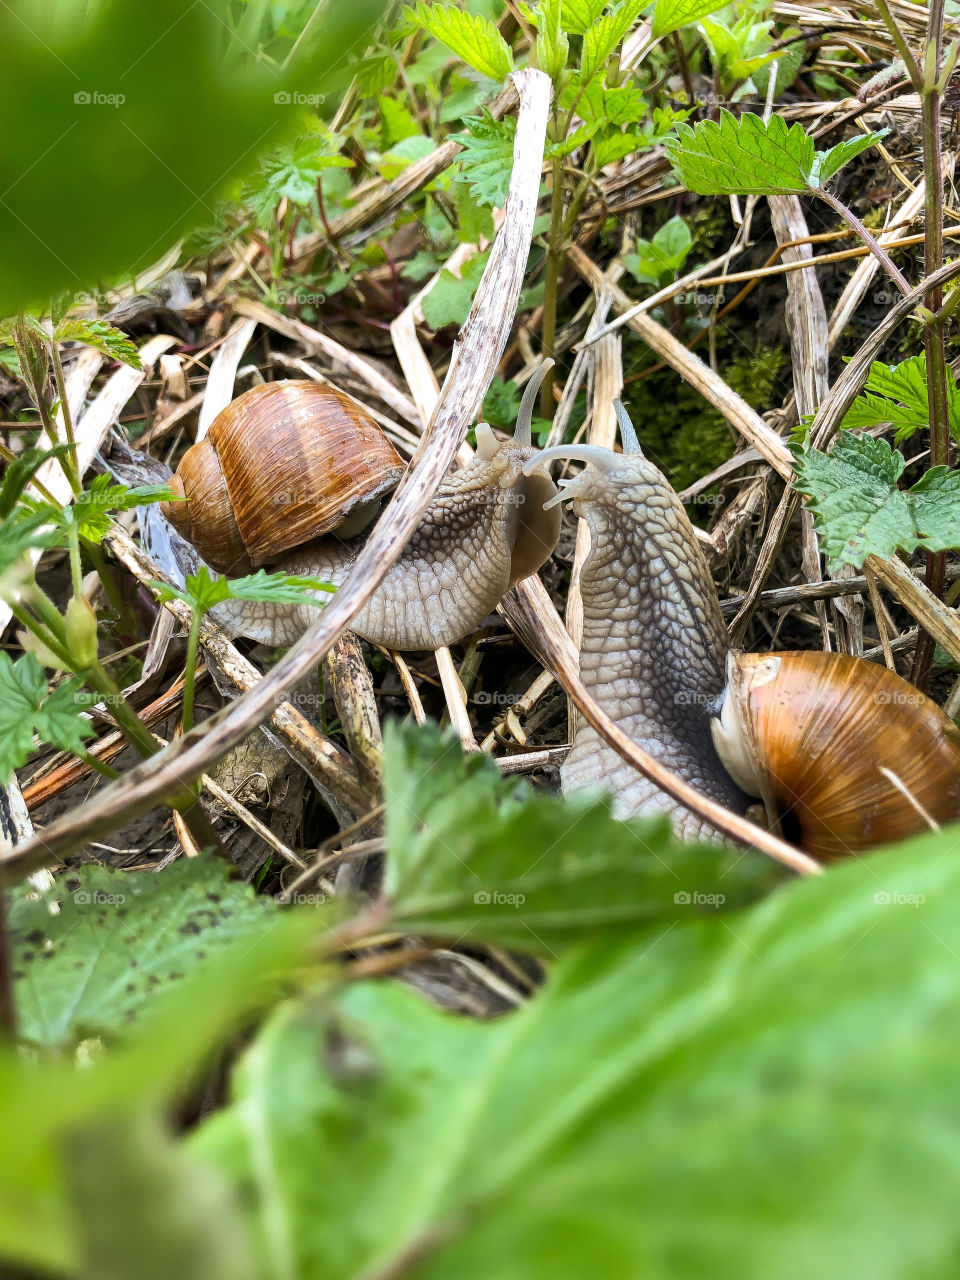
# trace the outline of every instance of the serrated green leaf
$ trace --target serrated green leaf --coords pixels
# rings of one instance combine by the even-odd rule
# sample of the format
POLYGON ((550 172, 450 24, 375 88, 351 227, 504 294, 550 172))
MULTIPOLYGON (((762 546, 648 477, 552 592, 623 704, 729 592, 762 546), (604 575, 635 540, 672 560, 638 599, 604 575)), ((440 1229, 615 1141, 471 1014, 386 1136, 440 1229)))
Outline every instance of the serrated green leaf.
POLYGON ((314 593, 335 591, 334 587, 315 577, 291 575, 263 570, 241 578, 229 579, 224 576, 211 574, 206 565, 201 565, 196 573, 187 577, 183 588, 154 581, 150 583, 160 603, 175 599, 182 600, 199 613, 204 613, 227 600, 231 599, 322 607, 323 602, 314 593))
POLYGON ((432 329, 439 329, 448 324, 462 324, 469 312, 489 256, 488 252, 473 257, 462 267, 459 279, 446 269, 442 271, 436 285, 421 299, 426 322, 432 329))
POLYGON ((67 678, 50 692, 43 668, 33 653, 26 653, 14 663, 7 652, 0 650, 0 785, 6 785, 16 769, 20 768, 34 751, 34 734, 52 746, 78 755, 83 753, 83 740, 94 736, 94 729, 82 713, 92 700, 92 696, 81 693, 82 681, 67 678))
MULTIPOLYGON (((919 355, 889 366, 877 361, 872 365, 864 386, 864 392, 854 400, 841 425, 847 429, 857 429, 888 423, 895 427, 895 443, 899 444, 921 429, 929 428, 930 418, 925 355, 919 355)), ((960 392, 952 369, 947 368, 948 425, 955 439, 960 439, 960 392)))
POLYGON ((618 160, 653 145, 653 140, 644 133, 630 132, 622 133, 613 131, 600 137, 595 137, 592 143, 593 153, 597 166, 601 168, 618 160))
POLYGON ((789 126, 780 116, 773 115, 766 126, 758 115, 746 114, 738 120, 727 109, 721 109, 719 121, 703 121, 694 126, 677 124, 677 137, 666 139, 664 144, 679 180, 690 189, 700 194, 787 194, 806 191, 815 156, 814 142, 797 122, 789 126))
POLYGON ((542 0, 532 12, 537 31, 537 66, 555 81, 566 68, 569 49, 569 42, 562 24, 561 13, 561 0, 542 0))
MULTIPOLYGON (((454 182, 452 186, 452 194, 458 221, 457 238, 461 243, 476 244, 483 238, 492 241, 494 237, 494 226, 491 210, 475 200, 467 184, 462 182, 454 182)), ((426 274, 433 274, 432 270, 426 274)))
POLYGON ((657 37, 669 34, 725 7, 719 0, 657 0, 654 10, 652 29, 653 35, 657 37))
POLYGON ((213 857, 176 861, 161 873, 123 872, 91 866, 80 867, 59 880, 50 897, 25 887, 14 892, 10 910, 11 952, 20 1037, 25 1043, 59 1051, 91 1035, 120 1036, 147 1013, 158 995, 178 983, 243 936, 253 937, 268 928, 277 904, 232 877, 230 868, 213 857), (60 910, 52 914, 49 901, 58 900, 60 910))
POLYGON ((887 129, 864 134, 859 134, 831 148, 825 153, 817 152, 817 158, 811 178, 811 186, 823 186, 848 162, 878 142, 889 133, 887 129))
POLYGON ((501 121, 495 121, 487 109, 483 109, 478 117, 465 117, 464 122, 469 132, 450 135, 450 140, 460 143, 464 149, 460 159, 460 171, 456 181, 467 182, 475 199, 487 207, 502 207, 506 199, 513 162, 513 152, 516 123, 515 117, 508 117, 501 121))
POLYGON ((509 47, 493 23, 487 18, 470 14, 451 5, 441 4, 428 4, 423 0, 419 0, 414 8, 405 6, 403 12, 407 19, 426 31, 477 72, 501 83, 514 69, 513 57, 509 47))
POLYGON ((265 1273, 334 1279, 402 1273, 414 1257, 417 1280, 491 1276, 499 1280, 772 1280, 902 1280, 953 1276, 957 1257, 956 1201, 960 1193, 960 1097, 954 1080, 960 1045, 960 963, 954 943, 960 904, 960 861, 953 832, 945 830, 778 890, 769 900, 742 912, 649 929, 619 944, 604 940, 561 959, 547 985, 527 1006, 487 1023, 452 1017, 407 988, 355 983, 326 1006, 290 1002, 262 1030, 236 1073, 234 1101, 192 1139, 191 1146, 239 1184, 255 1211, 265 1273))
POLYGON ((77 524, 80 536, 90 541, 99 541, 110 529, 113 513, 132 509, 158 501, 177 500, 175 494, 165 485, 153 485, 130 488, 114 482, 108 473, 95 476, 89 488, 76 496, 71 504, 58 510, 49 507, 50 516, 63 528, 77 524))
POLYGON ((45 507, 35 510, 19 504, 0 523, 0 597, 18 589, 23 579, 30 576, 32 569, 23 559, 32 548, 46 548, 54 545, 62 540, 61 530, 50 527, 50 518, 45 507))
POLYGON ((389 85, 394 81, 397 71, 395 62, 391 54, 381 54, 363 58, 357 68, 356 74, 358 90, 361 96, 365 98, 377 97, 389 85))
POLYGON ((703 121, 694 126, 677 124, 677 137, 666 139, 664 144, 680 182, 699 194, 788 194, 817 189, 848 160, 877 141, 884 133, 865 135, 825 152, 816 152, 813 141, 798 122, 789 127, 781 116, 773 115, 766 125, 758 115, 745 114, 738 119, 725 109, 721 109, 719 121, 703 121))
POLYGON ((562 24, 566 31, 577 34, 584 34, 593 26, 607 7, 608 0, 562 0, 562 24))
POLYGON ((605 15, 589 27, 584 35, 580 63, 580 76, 583 84, 588 84, 600 70, 629 33, 649 0, 625 0, 615 12, 605 15))
POLYGON ((646 921, 687 918, 697 901, 703 910, 731 909, 768 886, 768 870, 759 860, 717 857, 716 850, 674 840, 666 820, 623 822, 612 819, 608 801, 559 800, 504 781, 494 762, 482 754, 464 755, 457 735, 433 727, 387 724, 384 735, 387 865, 384 892, 390 904, 392 925, 412 934, 474 939, 548 954, 596 932, 646 921))
POLYGON ((139 353, 135 345, 126 334, 105 321, 99 320, 77 319, 67 317, 60 322, 55 331, 55 340, 59 342, 76 341, 99 351, 106 356, 137 370, 142 369, 139 353))
POLYGON ((563 96, 563 105, 569 108, 575 101, 577 114, 585 121, 617 126, 636 123, 648 113, 649 107, 642 91, 635 86, 625 85, 607 88, 595 80, 581 90, 579 77, 573 79, 563 96))
POLYGON ((960 473, 941 467, 933 468, 907 492, 895 487, 905 465, 903 455, 883 439, 842 431, 829 455, 811 448, 808 443, 793 446, 796 474, 793 486, 807 497, 815 518, 815 527, 831 568, 847 563, 858 569, 870 553, 886 559, 899 550, 908 553, 920 548, 935 552, 960 547, 960 473))
POLYGON ((600 128, 600 122, 581 123, 561 142, 555 143, 547 142, 544 153, 546 158, 565 158, 590 141, 600 128))

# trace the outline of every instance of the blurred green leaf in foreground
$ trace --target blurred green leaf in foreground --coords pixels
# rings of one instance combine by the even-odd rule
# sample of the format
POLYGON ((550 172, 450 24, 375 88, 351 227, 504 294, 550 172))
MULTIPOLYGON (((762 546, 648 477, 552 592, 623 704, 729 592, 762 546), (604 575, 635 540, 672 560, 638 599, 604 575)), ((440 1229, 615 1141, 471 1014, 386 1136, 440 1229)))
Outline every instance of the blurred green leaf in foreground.
POLYGON ((0 39, 5 73, 0 78, 0 117, 4 122, 4 141, 0 156, 0 238, 5 266, 0 287, 0 316, 40 304, 59 291, 81 291, 153 264, 187 229, 211 221, 215 200, 230 180, 254 167, 258 151, 274 146, 301 126, 304 107, 319 109, 348 81, 350 54, 361 55, 383 10, 376 0, 329 0, 303 51, 287 63, 267 59, 246 39, 244 21, 235 26, 228 0, 155 0, 148 5, 109 0, 96 4, 13 0, 0 6, 0 39))

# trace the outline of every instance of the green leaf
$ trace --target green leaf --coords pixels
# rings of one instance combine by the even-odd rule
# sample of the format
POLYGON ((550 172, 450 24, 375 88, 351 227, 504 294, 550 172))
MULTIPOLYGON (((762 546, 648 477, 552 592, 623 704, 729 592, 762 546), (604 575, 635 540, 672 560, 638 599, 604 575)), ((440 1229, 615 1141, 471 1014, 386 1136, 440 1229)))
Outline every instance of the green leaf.
POLYGON ((483 420, 503 429, 512 429, 516 422, 522 397, 514 381, 506 381, 498 374, 493 379, 484 397, 482 414, 483 420))
POLYGON ((657 0, 653 15, 652 34, 657 37, 669 34, 725 7, 719 0, 657 0))
POLYGON ((253 1259, 249 1237, 237 1198, 227 1182, 179 1144, 155 1116, 144 1110, 133 1115, 121 1113, 88 1121, 69 1134, 65 1143, 64 1166, 72 1204, 81 1264, 79 1275, 119 1280, 134 1273, 141 1280, 263 1280, 253 1259))
MULTIPOLYGON (((916 430, 929 428, 930 418, 925 355, 919 355, 890 366, 874 361, 866 380, 864 392, 855 399, 841 424, 846 429, 856 429, 889 423, 895 427, 895 442, 899 444, 913 435, 916 430)), ((947 391, 949 428, 955 439, 960 439, 960 392, 953 371, 947 367, 947 391)))
POLYGON ((561 11, 561 0, 542 0, 535 11, 537 31, 537 66, 555 81, 566 68, 569 52, 569 43, 567 35, 562 26, 561 11))
POLYGON ((49 515, 46 507, 35 510, 23 505, 17 505, 0 523, 0 595, 17 590, 23 581, 32 577, 32 568, 25 558, 28 551, 33 548, 44 548, 54 545, 61 540, 59 530, 49 528, 49 515))
POLYGON ((160 603, 175 599, 182 600, 200 614, 227 600, 235 599, 282 604, 322 606, 324 602, 316 597, 315 592, 333 592, 336 588, 315 577, 290 575, 262 570, 242 578, 231 579, 218 575, 211 575, 206 565, 201 565, 196 573, 187 577, 183 588, 154 581, 149 582, 160 603))
POLYGON ((452 186, 452 195, 457 215, 458 226, 457 237, 461 243, 476 244, 483 238, 492 241, 494 237, 494 227, 492 214, 489 208, 478 203, 465 183, 456 181, 452 186))
POLYGON ((505 203, 513 162, 513 151, 516 122, 515 117, 508 117, 501 121, 495 121, 487 109, 482 109, 480 116, 463 118, 469 132, 450 135, 450 140, 459 142, 465 150, 460 159, 460 171, 457 180, 469 183, 471 193, 478 202, 489 207, 500 207, 505 203))
POLYGON ((497 82, 503 81, 514 69, 512 52, 492 21, 486 18, 467 13, 451 5, 441 4, 428 4, 423 0, 419 0, 415 8, 403 7, 404 16, 443 44, 465 63, 479 73, 497 82))
POLYGON ((387 724, 384 739, 387 859, 384 891, 391 907, 391 926, 412 934, 491 942, 545 954, 602 930, 649 921, 686 918, 697 909, 711 913, 740 902, 766 885, 768 869, 758 858, 719 857, 714 849, 674 841, 667 820, 620 822, 611 817, 608 803, 570 799, 564 801, 503 780, 495 763, 483 754, 464 755, 457 736, 433 728, 387 724))
POLYGON ((449 270, 443 269, 435 286, 423 296, 422 305, 426 322, 432 329, 439 329, 448 324, 462 324, 469 312, 489 256, 488 252, 474 256, 462 266, 459 280, 449 270))
MULTIPOLYGON (((803 40, 796 40, 780 50, 776 61, 754 71, 751 78, 761 99, 766 99, 771 75, 776 74, 776 91, 778 95, 792 86, 803 64, 807 46, 803 40)), ((781 34, 780 39, 787 39, 801 35, 800 28, 788 27, 781 34)))
POLYGON ((699 194, 785 194, 814 190, 851 158, 883 137, 883 132, 864 135, 825 152, 816 152, 813 141, 798 122, 789 127, 781 117, 774 114, 766 125, 758 115, 746 114, 738 119, 725 109, 720 112, 720 121, 703 121, 694 126, 677 124, 677 137, 666 139, 664 143, 680 182, 699 194))
POLYGON ((562 0, 562 24, 565 30, 571 33, 583 34, 589 30, 599 18, 607 6, 608 0, 562 0))
POLYGON ((675 278, 680 272, 692 246, 692 235, 681 216, 674 216, 658 230, 651 241, 637 239, 635 253, 623 256, 624 265, 638 282, 658 286, 664 282, 675 278))
POLYGON ((0 118, 8 124, 0 165, 0 191, 7 193, 0 209, 0 237, 6 262, 0 287, 0 315, 43 304, 64 289, 80 291, 143 271, 192 226, 208 224, 212 207, 256 161, 258 149, 274 146, 303 122, 294 94, 323 92, 332 108, 352 73, 344 51, 365 44, 384 8, 373 0, 332 0, 313 38, 304 42, 297 57, 279 69, 291 45, 286 43, 279 60, 260 53, 259 41, 236 38, 237 11, 255 8, 222 0, 164 0, 163 4, 131 5, 125 0, 102 0, 83 11, 70 2, 38 8, 33 0, 12 0, 0 7, 0 40, 6 71, 0 82, 0 118), (190 99, 190 129, 170 129, 190 99))
POLYGON ((66 679, 49 692, 44 670, 33 653, 26 653, 14 663, 7 652, 0 650, 0 785, 6 785, 15 770, 21 767, 33 752, 35 734, 51 746, 79 755, 83 753, 83 739, 94 736, 94 730, 81 711, 93 701, 92 696, 81 693, 81 680, 66 679))
POLYGON ((564 107, 570 108, 576 101, 576 111, 586 122, 619 125, 637 123, 647 114, 649 107, 642 91, 629 84, 607 89, 595 79, 581 91, 579 79, 574 77, 563 96, 564 107))
POLYGON ((135 344, 120 330, 103 320, 74 319, 66 318, 60 322, 55 331, 55 340, 59 342, 76 341, 99 351, 106 356, 137 370, 141 369, 140 356, 135 344))
POLYGON ((880 141, 889 132, 888 128, 875 132, 857 135, 832 147, 825 153, 817 152, 817 160, 811 180, 811 186, 822 187, 848 162, 880 141))
POLYGON ((656 926, 620 943, 603 942, 568 955, 528 1006, 486 1024, 450 1016, 398 985, 358 984, 342 992, 326 1018, 316 1003, 288 1004, 263 1029, 237 1072, 234 1102, 189 1143, 237 1182, 255 1210, 265 1272, 339 1280, 358 1276, 415 1274, 418 1280, 488 1276, 503 1280, 581 1280, 585 1276, 703 1280, 808 1280, 812 1276, 897 1280, 953 1276, 957 1257, 956 1201, 960 1193, 960 1097, 954 1081, 960 1046, 960 965, 955 944, 960 901, 960 865, 954 832, 946 831, 782 888, 768 901, 737 914, 656 926))
POLYGON ((584 33, 580 64, 580 75, 583 83, 587 84, 602 68, 631 30, 649 0, 625 0, 615 12, 603 16, 584 33))
POLYGON ((59 523, 64 527, 70 524, 78 524, 80 536, 90 541, 98 541, 109 531, 112 521, 112 513, 129 510, 158 501, 177 500, 175 494, 165 485, 153 485, 130 488, 122 484, 114 483, 108 473, 94 477, 89 489, 78 494, 70 505, 61 509, 58 516, 59 523))
POLYGON ((397 72, 396 63, 390 53, 386 53, 363 58, 356 70, 357 86, 361 97, 366 98, 376 97, 395 80, 397 72))
POLYGON ((393 98, 381 96, 378 101, 384 138, 384 150, 405 138, 420 134, 420 127, 412 112, 401 102, 393 98))
MULTIPOLYGON (((90 1221, 81 1228, 74 1220, 82 1190, 76 1189, 76 1148, 66 1149, 79 1133, 86 1140, 100 1124, 108 1145, 111 1120, 119 1132, 134 1113, 152 1115, 160 1106, 173 1115, 188 1092, 207 1078, 211 1060, 272 1000, 317 943, 318 913, 307 909, 270 913, 270 927, 238 937, 182 982, 163 988, 134 1036, 111 1045, 109 1053, 88 1052, 80 1068, 72 1055, 16 1051, 0 1044, 0 1178, 0 1258, 19 1274, 28 1263, 49 1274, 106 1278, 111 1274, 94 1265, 81 1271, 78 1257, 93 1246, 92 1234, 106 1231, 110 1217, 115 1240, 127 1239, 131 1226, 113 1188, 93 1182, 87 1190, 98 1202, 90 1221)), ((149 1274, 140 1255, 116 1279, 149 1274)), ((195 1191, 199 1204, 215 1215, 220 1208, 195 1191)), ((189 1164, 178 1171, 186 1186, 194 1186, 189 1164)), ((212 1244, 219 1229, 208 1220, 205 1231, 212 1244)), ((206 1249, 197 1245, 198 1266, 207 1256, 206 1249)), ((224 1240, 224 1258, 233 1256, 224 1240)))
POLYGON ((387 181, 391 181, 401 173, 415 161, 431 154, 435 149, 432 141, 424 135, 416 134, 400 140, 392 148, 381 155, 376 165, 378 173, 387 181))
POLYGON ((157 996, 244 936, 253 937, 268 928, 276 905, 231 876, 230 868, 215 858, 200 858, 178 861, 160 873, 115 871, 92 866, 81 867, 58 880, 53 895, 60 909, 52 914, 48 895, 39 896, 32 888, 15 890, 10 911, 11 944, 20 1037, 24 1042, 47 1049, 63 1049, 93 1035, 120 1036, 148 1013, 157 996))
POLYGON ((50 459, 63 457, 72 452, 73 446, 68 443, 62 443, 50 448, 29 448, 8 464, 0 483, 0 517, 5 517, 9 515, 34 476, 43 464, 50 459))
POLYGON ((815 526, 831 568, 847 563, 859 569, 870 553, 886 559, 899 550, 908 553, 918 549, 937 551, 960 548, 960 473, 943 467, 932 468, 906 493, 895 487, 905 465, 904 456, 885 440, 842 431, 829 455, 811 448, 808 443, 793 446, 796 474, 793 487, 807 496, 815 518, 815 526))

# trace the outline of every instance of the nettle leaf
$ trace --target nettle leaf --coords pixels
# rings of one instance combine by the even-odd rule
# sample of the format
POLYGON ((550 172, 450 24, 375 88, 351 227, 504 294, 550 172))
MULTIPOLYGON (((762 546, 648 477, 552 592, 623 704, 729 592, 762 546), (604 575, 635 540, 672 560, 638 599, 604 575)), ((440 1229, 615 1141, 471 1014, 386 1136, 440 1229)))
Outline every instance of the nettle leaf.
POLYGON ((484 420, 502 429, 511 429, 516 422, 522 397, 514 381, 505 381, 498 373, 493 379, 484 397, 482 415, 484 420))
POLYGON ((442 271, 436 284, 422 299, 422 304, 425 320, 432 329, 439 329, 448 324, 462 324, 469 313, 489 256, 487 252, 475 256, 463 265, 459 279, 446 269, 442 271))
POLYGON ((642 91, 635 86, 627 85, 607 88, 595 80, 580 92, 579 81, 575 82, 564 96, 564 105, 570 107, 576 100, 576 110, 583 120, 613 125, 633 124, 639 121, 647 114, 649 107, 642 91))
POLYGON ((584 33, 580 64, 581 81, 586 84, 597 74, 629 33, 649 0, 624 0, 619 9, 600 18, 584 33))
POLYGON ((14 663, 7 652, 0 650, 0 785, 6 785, 15 771, 25 763, 34 750, 34 734, 50 745, 79 756, 84 753, 83 740, 95 735, 94 729, 82 713, 96 698, 82 691, 82 681, 74 678, 63 680, 51 692, 43 667, 33 653, 26 653, 14 663))
POLYGON ((657 37, 669 34, 725 7, 719 0, 657 0, 653 13, 652 34, 657 37))
POLYGON ((0 523, 0 594, 13 589, 32 574, 32 567, 25 559, 28 551, 35 548, 47 548, 62 541, 60 530, 50 527, 49 516, 46 507, 35 510, 23 505, 17 505, 0 523))
POLYGON ((213 857, 177 861, 160 873, 122 872, 86 865, 58 879, 51 896, 23 886, 14 891, 10 908, 11 954, 20 1037, 24 1042, 47 1049, 66 1049, 92 1035, 118 1036, 146 1014, 158 995, 184 980, 243 936, 253 939, 270 927, 277 905, 231 876, 231 868, 213 857), (59 910, 52 914, 50 900, 59 901, 59 910))
POLYGON ((501 207, 505 202, 512 168, 516 118, 508 117, 501 121, 495 121, 489 111, 483 108, 479 116, 463 118, 469 132, 450 135, 450 139, 461 144, 465 151, 460 157, 460 170, 456 181, 469 183, 471 193, 478 202, 489 207, 501 207))
POLYGON ((805 1280, 816 1275, 884 1280, 954 1275, 960 1178, 960 1096, 955 1081, 960 1044, 960 965, 955 944, 960 902, 960 863, 954 832, 945 830, 781 888, 767 900, 740 913, 659 924, 625 939, 580 947, 556 964, 546 987, 524 1007, 487 1023, 451 1016, 400 984, 353 983, 328 1002, 287 1002, 260 1032, 234 1076, 234 1100, 187 1142, 237 1184, 253 1214, 265 1274, 341 1279, 409 1274, 423 1280, 487 1276, 503 1280, 581 1280, 585 1276, 702 1280, 805 1280))
POLYGON ((590 123, 583 123, 573 130, 561 143, 547 143, 544 153, 546 158, 563 158, 568 156, 591 140, 600 127, 600 121, 590 123))
POLYGON ((491 19, 470 14, 453 6, 444 4, 428 4, 423 0, 419 0, 414 8, 404 6, 403 13, 407 19, 427 32, 478 73, 500 83, 514 70, 513 53, 491 19))
MULTIPOLYGON (((492 241, 494 237, 494 223, 490 208, 477 202, 466 184, 461 182, 454 182, 452 186, 452 195, 458 223, 457 238, 461 243, 476 244, 483 238, 492 241)), ((437 267, 433 267, 427 274, 433 274, 437 267)))
POLYGON ((675 137, 666 139, 664 143, 680 182, 699 194, 753 194, 764 195, 796 193, 816 189, 850 159, 883 137, 884 131, 863 136, 825 152, 816 152, 813 140, 797 122, 788 127, 783 118, 774 114, 766 125, 758 115, 746 114, 738 119, 724 108, 718 121, 705 121, 693 126, 678 123, 675 137))
POLYGON ((569 33, 583 34, 596 22, 607 7, 608 0, 562 0, 562 24, 569 33))
POLYGON ((898 551, 909 553, 919 548, 935 552, 960 547, 960 473, 941 466, 931 469, 907 492, 896 487, 905 466, 904 456, 883 439, 842 431, 829 455, 811 448, 808 443, 792 445, 796 471, 794 487, 807 497, 815 518, 815 528, 832 569, 844 563, 859 569, 870 553, 886 559, 898 551))
POLYGON ((227 600, 232 599, 278 604, 323 606, 324 601, 316 597, 316 592, 332 593, 336 588, 318 578, 309 576, 287 575, 281 572, 270 573, 262 569, 251 575, 233 579, 211 574, 206 565, 201 565, 196 573, 187 577, 183 588, 154 581, 150 583, 160 603, 179 598, 201 614, 227 600))
POLYGON ((142 368, 138 349, 125 333, 103 320, 74 319, 65 318, 57 326, 54 337, 57 342, 77 341, 97 350, 106 356, 137 370, 142 368))
POLYGON ((537 66, 554 80, 565 70, 569 51, 569 41, 561 21, 561 0, 543 0, 533 12, 538 33, 537 46, 537 66))
POLYGON ((696 910, 712 913, 739 904, 768 885, 769 867, 756 857, 718 856, 716 848, 676 842, 665 819, 625 822, 613 820, 607 800, 559 799, 504 780, 494 762, 482 754, 464 755, 457 735, 433 727, 387 724, 384 738, 387 862, 384 892, 391 909, 391 926, 415 934, 489 941, 545 954, 598 931, 645 921, 687 918, 696 910))
MULTIPOLYGON (((874 361, 865 383, 865 391, 854 400, 842 423, 843 428, 855 429, 890 423, 895 429, 895 442, 900 443, 912 436, 916 430, 929 428, 930 417, 925 355, 919 355, 890 366, 874 361)), ((947 367, 947 392, 949 428, 955 439, 960 439, 960 392, 953 371, 947 367)))
POLYGON ((160 484, 130 488, 123 484, 115 483, 109 475, 105 473, 95 477, 89 488, 75 497, 72 504, 60 510, 59 521, 61 525, 75 524, 79 526, 80 536, 90 541, 98 541, 109 531, 113 513, 132 509, 159 501, 177 500, 177 496, 166 485, 160 484))

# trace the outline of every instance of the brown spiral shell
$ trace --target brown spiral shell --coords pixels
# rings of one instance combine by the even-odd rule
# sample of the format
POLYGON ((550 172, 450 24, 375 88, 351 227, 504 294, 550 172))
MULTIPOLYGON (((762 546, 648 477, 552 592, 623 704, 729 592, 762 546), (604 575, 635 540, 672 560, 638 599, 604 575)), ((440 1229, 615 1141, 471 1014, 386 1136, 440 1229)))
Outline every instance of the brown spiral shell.
POLYGON ((945 824, 960 818, 960 731, 938 706, 895 673, 882 666, 844 654, 803 652, 772 654, 729 654, 728 685, 719 722, 714 720, 714 740, 722 760, 742 789, 761 798, 791 836, 814 856, 828 861, 928 830, 931 822, 945 824))
POLYGON ((170 487, 187 501, 163 504, 163 513, 214 569, 233 574, 273 561, 279 555, 334 530, 363 507, 397 486, 405 464, 375 421, 348 397, 327 385, 291 379, 251 388, 229 404, 214 420, 206 437, 185 453, 170 487))

